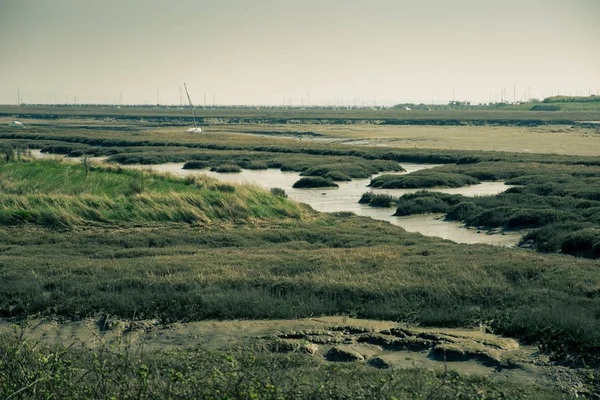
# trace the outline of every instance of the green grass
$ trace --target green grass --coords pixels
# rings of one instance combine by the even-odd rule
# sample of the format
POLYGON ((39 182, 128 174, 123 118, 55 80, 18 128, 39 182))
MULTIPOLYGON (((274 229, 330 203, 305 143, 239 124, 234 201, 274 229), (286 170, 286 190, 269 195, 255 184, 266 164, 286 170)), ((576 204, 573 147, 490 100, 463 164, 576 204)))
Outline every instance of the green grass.
POLYGON ((126 170, 119 167, 87 167, 80 165, 40 160, 33 162, 17 162, 0 165, 0 224, 12 226, 30 223, 64 229, 95 223, 165 222, 182 222, 194 224, 206 224, 214 220, 231 221, 246 221, 251 218, 299 218, 303 215, 302 207, 255 187, 225 185, 207 177, 193 177, 182 179, 142 171, 126 170))

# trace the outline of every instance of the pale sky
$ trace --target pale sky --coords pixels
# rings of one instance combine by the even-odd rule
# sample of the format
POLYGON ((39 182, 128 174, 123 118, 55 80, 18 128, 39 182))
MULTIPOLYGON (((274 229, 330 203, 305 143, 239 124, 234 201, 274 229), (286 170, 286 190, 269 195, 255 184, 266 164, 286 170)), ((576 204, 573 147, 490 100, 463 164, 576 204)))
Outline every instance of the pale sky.
POLYGON ((210 0, 0 0, 0 104, 16 104, 18 88, 25 103, 72 103, 76 95, 78 103, 117 103, 122 95, 122 104, 157 104, 170 104, 180 104, 180 88, 185 81, 195 104, 212 103, 213 93, 217 104, 285 104, 307 104, 364 103, 392 104, 400 102, 447 102, 454 95, 456 99, 477 102, 499 99, 504 86, 511 102, 515 82, 519 100, 530 90, 533 98, 558 94, 586 95, 600 91, 600 0, 210 0))

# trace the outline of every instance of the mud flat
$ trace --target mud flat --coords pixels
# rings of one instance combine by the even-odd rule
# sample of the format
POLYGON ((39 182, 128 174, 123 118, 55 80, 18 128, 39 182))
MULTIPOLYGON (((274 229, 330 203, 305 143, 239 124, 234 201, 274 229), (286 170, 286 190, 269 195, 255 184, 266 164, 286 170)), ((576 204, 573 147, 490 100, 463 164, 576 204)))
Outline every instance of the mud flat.
POLYGON ((291 320, 257 320, 203 321, 163 325, 154 320, 130 321, 104 316, 63 323, 48 319, 29 319, 23 329, 10 322, 0 320, 0 335, 23 330, 27 338, 46 345, 80 345, 92 349, 108 345, 115 348, 143 346, 145 352, 196 349, 225 350, 240 347, 266 353, 298 353, 325 363, 358 363, 377 369, 400 368, 420 368, 438 370, 452 370, 463 374, 533 383, 565 390, 565 379, 570 383, 572 393, 586 394, 578 380, 578 370, 559 367, 550 362, 536 347, 523 345, 516 340, 488 333, 484 329, 460 329, 411 326, 388 321, 365 320, 343 317, 325 317, 291 320))

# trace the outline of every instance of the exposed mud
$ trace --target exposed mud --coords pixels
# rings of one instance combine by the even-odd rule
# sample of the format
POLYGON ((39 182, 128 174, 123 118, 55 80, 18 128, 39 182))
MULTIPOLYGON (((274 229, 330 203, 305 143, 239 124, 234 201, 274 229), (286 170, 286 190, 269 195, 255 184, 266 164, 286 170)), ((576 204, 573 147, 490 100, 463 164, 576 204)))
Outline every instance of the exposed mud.
POLYGON ((127 321, 105 315, 98 318, 64 322, 47 319, 28 319, 24 329, 8 321, 0 320, 0 335, 24 330, 26 338, 48 344, 80 344, 89 348, 107 345, 116 346, 144 346, 145 351, 167 350, 201 347, 211 349, 232 349, 238 347, 252 346, 256 351, 289 353, 295 352, 318 358, 325 363, 349 362, 361 363, 374 368, 418 368, 455 370, 461 373, 515 380, 528 381, 569 391, 573 394, 590 394, 593 387, 586 381, 590 372, 553 365, 536 347, 522 345, 518 341, 486 332, 485 328, 475 329, 428 328, 387 321, 364 320, 342 317, 326 317, 292 320, 243 320, 190 322, 164 325, 155 320, 127 321))

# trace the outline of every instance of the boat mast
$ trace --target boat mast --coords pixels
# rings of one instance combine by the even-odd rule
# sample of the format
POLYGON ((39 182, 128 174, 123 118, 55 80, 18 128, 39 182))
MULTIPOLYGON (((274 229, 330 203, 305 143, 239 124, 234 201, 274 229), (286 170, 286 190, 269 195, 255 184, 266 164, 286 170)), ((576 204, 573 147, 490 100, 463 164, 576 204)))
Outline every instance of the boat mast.
POLYGON ((192 110, 192 114, 193 118, 194 126, 197 130, 198 127, 197 126, 195 112, 194 107, 191 101, 191 99, 188 92, 186 84, 184 82, 184 85, 187 97, 192 110))

